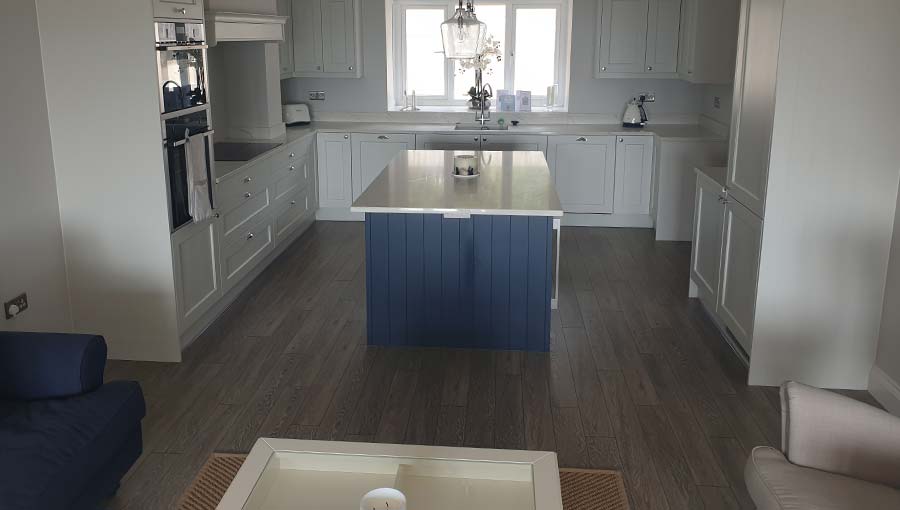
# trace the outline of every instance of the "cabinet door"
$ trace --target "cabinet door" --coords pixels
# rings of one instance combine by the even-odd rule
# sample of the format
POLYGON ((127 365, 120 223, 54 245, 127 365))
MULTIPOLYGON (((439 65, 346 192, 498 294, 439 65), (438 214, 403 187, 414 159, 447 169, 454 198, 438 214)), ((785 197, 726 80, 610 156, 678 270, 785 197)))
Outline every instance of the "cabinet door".
POLYGON ((761 219, 735 200, 726 200, 721 275, 717 312, 725 324, 747 353, 750 354, 754 321, 762 230, 763 224, 761 219))
POLYGON ((725 218, 724 192, 722 186, 703 174, 697 174, 696 186, 691 263, 691 278, 700 290, 700 296, 711 309, 715 310, 717 303, 717 297, 721 264, 723 229, 725 218))
POLYGON ((646 72, 662 72, 673 73, 677 71, 679 36, 679 31, 681 15, 682 0, 650 0, 648 20, 646 57, 646 72))
POLYGON ((292 0, 292 27, 293 49, 293 63, 294 71, 298 73, 323 73, 322 21, 321 0, 292 0))
POLYGON ((284 40, 279 43, 279 50, 280 72, 282 78, 290 77, 294 70, 293 55, 293 31, 292 0, 277 0, 277 15, 289 17, 289 22, 284 25, 284 40))
POLYGON ((228 245, 223 243, 221 264, 223 287, 225 291, 230 290, 249 273, 259 266, 274 249, 274 222, 271 215, 266 215, 260 222, 245 229, 241 235, 228 245))
POLYGON ((203 0, 153 0, 153 12, 155 18, 180 19, 185 19, 204 20, 203 0))
POLYGON ((319 203, 323 207, 348 207, 352 204, 351 167, 351 148, 350 135, 342 133, 319 133, 318 138, 318 150, 319 203))
POLYGON ((681 23, 679 35, 678 60, 677 71, 681 79, 691 81, 694 73, 694 47, 696 39, 697 23, 697 14, 699 7, 699 0, 683 0, 682 4, 681 23))
POLYGON ((463 134, 456 133, 452 134, 446 133, 433 133, 416 135, 416 148, 422 150, 445 150, 468 151, 474 151, 479 150, 481 137, 477 135, 463 134))
POLYGON ((218 247, 218 227, 216 219, 183 227, 172 235, 172 245, 174 266, 176 279, 176 296, 180 328, 183 332, 192 325, 222 297, 221 278, 219 272, 218 247))
POLYGON ((615 184, 614 214, 650 214, 652 182, 653 136, 622 136, 617 138, 616 143, 615 184))
POLYGON ((646 58, 649 0, 601 0, 598 5, 600 11, 598 15, 598 59, 597 75, 601 76, 608 73, 642 73, 645 69, 646 58))
POLYGON ((357 72, 357 37, 356 33, 357 15, 357 8, 355 0, 323 0, 322 5, 323 64, 326 73, 346 73, 353 74, 357 72))
POLYGON ((357 199, 394 158, 400 151, 415 149, 415 135, 401 134, 369 134, 355 133, 351 135, 352 147, 352 174, 353 200, 357 199))
POLYGON ((727 185, 731 194, 760 217, 764 217, 765 196, 767 184, 771 137, 774 123, 776 74, 780 43, 783 0, 767 0, 768 8, 749 8, 749 2, 743 2, 740 31, 732 117, 731 142, 727 185))
POLYGON ((548 139, 548 163, 564 211, 571 213, 613 213, 615 177, 616 138, 612 136, 553 136, 548 139))
POLYGON ((538 135, 521 135, 499 134, 491 134, 481 136, 480 149, 487 151, 538 151, 543 152, 546 156, 547 146, 547 137, 538 135))

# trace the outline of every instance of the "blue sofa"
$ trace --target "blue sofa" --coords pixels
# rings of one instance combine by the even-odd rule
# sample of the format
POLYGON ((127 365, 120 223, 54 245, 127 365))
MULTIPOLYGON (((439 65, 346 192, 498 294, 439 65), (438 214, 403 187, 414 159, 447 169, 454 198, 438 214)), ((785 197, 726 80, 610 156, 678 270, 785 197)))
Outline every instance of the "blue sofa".
POLYGON ((102 384, 107 351, 105 341, 101 336, 60 334, 0 332, 0 509, 7 510, 97 510, 118 488, 120 480, 142 452, 141 421, 145 414, 145 404, 141 388, 136 382, 119 381, 102 384))

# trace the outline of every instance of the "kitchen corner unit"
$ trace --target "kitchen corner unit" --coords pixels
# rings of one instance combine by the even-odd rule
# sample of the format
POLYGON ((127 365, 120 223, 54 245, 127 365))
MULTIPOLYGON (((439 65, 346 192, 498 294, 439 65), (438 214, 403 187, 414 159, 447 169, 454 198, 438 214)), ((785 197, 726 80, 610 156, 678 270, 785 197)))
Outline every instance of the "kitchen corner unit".
POLYGON ((554 233, 563 214, 543 153, 535 151, 477 152, 481 176, 462 179, 452 176, 455 151, 415 150, 400 152, 352 205, 351 212, 366 214, 367 331, 369 345, 433 346, 548 351, 555 262, 554 254, 554 233))

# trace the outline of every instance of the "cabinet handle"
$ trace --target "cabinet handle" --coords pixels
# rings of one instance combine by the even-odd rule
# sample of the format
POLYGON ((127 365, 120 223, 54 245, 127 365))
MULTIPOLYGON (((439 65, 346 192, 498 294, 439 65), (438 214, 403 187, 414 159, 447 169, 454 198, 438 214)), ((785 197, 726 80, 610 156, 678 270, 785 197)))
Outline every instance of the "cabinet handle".
POLYGON ((292 171, 291 172, 295 171, 295 167, 296 166, 292 165, 288 168, 288 171, 292 171))
POLYGON ((249 183, 253 180, 252 179, 251 177, 247 177, 242 181, 245 183, 249 183))
POLYGON ((215 219, 216 218, 220 218, 220 212, 219 214, 218 212, 214 214, 215 219))
POLYGON ((653 67, 652 66, 648 66, 647 69, 648 71, 652 71, 653 69, 653 67))
POLYGON ((349 135, 344 135, 344 139, 349 139, 349 135))
POLYGON ((619 140, 617 140, 621 143, 624 142, 624 138, 619 138, 619 140))
POLYGON ((586 140, 586 138, 584 137, 580 137, 575 140, 578 142, 585 142, 586 140))
POLYGON ((247 239, 249 240, 254 238, 256 236, 252 233, 250 233, 247 235, 247 239))
POLYGON ((477 141, 475 142, 479 141, 479 138, 475 137, 477 138, 474 138, 474 141, 477 141))
POLYGON ((349 71, 353 71, 354 70, 353 66, 349 66, 348 69, 349 71))
POLYGON ((293 152, 292 151, 289 155, 289 158, 293 158, 295 157, 295 153, 293 152))
POLYGON ((187 8, 174 8, 175 12, 184 15, 186 15, 187 10, 185 9, 187 8))
POLYGON ((293 199, 290 203, 291 207, 292 206, 296 205, 296 201, 294 200, 293 199))
POLYGON ((249 192, 246 192, 244 195, 245 198, 249 198, 253 195, 249 192))
POLYGON ((605 71, 608 69, 605 67, 606 66, 600 68, 601 71, 605 71))
POLYGON ((481 142, 482 140, 482 142, 486 142, 489 140, 486 138, 482 138, 481 142))
POLYGON ((382 140, 388 140, 389 138, 390 137, 383 135, 381 135, 377 137, 379 138, 377 139, 382 140))

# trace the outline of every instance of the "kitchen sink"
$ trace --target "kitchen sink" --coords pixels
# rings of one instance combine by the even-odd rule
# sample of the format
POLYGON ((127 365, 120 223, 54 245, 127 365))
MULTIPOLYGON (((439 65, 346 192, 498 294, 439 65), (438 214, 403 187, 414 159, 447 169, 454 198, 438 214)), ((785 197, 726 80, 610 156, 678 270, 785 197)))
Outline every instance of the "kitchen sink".
POLYGON ((493 131, 508 130, 509 126, 506 124, 497 124, 495 123, 482 125, 479 123, 456 123, 454 130, 478 131, 487 130, 493 131))

